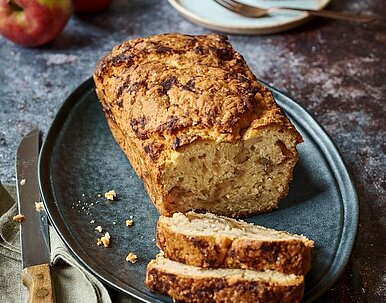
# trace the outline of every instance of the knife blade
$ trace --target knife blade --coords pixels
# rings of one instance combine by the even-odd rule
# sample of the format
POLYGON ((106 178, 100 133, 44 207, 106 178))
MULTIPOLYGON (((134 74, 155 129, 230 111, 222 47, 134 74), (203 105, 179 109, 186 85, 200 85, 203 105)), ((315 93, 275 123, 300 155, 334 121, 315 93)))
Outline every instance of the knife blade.
POLYGON ((53 302, 54 298, 52 284, 50 269, 50 255, 49 250, 43 236, 43 227, 41 223, 41 216, 36 210, 35 202, 39 201, 40 197, 37 176, 37 166, 39 151, 39 130, 36 128, 26 135, 22 140, 18 148, 16 158, 16 167, 17 191, 19 211, 25 218, 20 227, 20 232, 23 270, 22 275, 22 281, 29 291, 29 295, 28 302, 53 302))

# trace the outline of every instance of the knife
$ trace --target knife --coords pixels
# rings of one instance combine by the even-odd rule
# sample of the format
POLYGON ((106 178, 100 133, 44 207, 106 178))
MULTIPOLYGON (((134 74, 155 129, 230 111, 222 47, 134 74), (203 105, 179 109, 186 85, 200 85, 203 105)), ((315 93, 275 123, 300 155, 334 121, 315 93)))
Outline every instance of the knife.
POLYGON ((40 197, 37 176, 37 166, 39 150, 39 130, 35 128, 23 138, 17 150, 16 163, 17 192, 19 211, 25 218, 20 227, 20 231, 23 270, 22 273, 22 281, 29 291, 28 303, 41 302, 54 302, 54 297, 51 278, 50 267, 50 255, 48 247, 43 236, 43 227, 41 224, 40 214, 36 209, 35 202, 39 201, 40 197))

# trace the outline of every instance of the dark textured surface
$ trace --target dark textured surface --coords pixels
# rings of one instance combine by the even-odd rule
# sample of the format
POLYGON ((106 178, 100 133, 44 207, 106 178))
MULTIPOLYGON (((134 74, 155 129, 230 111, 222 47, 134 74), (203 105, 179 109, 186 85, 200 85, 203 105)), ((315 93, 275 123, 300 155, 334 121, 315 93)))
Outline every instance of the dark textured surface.
MULTIPOLYGON (((154 238, 158 214, 144 190, 143 183, 137 176, 112 136, 100 105, 95 94, 92 79, 79 88, 66 102, 56 118, 42 149, 40 168, 41 187, 48 213, 57 229, 74 253, 94 272, 110 284, 132 294, 131 287, 143 294, 150 295, 143 283, 145 277, 146 265, 157 253, 154 238), (101 235, 93 229, 100 225, 113 236, 111 246, 107 249, 97 246, 96 239, 101 235), (119 195, 117 202, 106 202, 104 198, 99 198, 97 193, 103 193, 114 188, 119 195), (131 251, 141 256, 136 264, 129 266, 122 266, 125 256, 131 251), (125 220, 134 215, 135 226, 129 229, 125 225, 125 220)), ((309 302, 327 289, 342 271, 350 254, 356 230, 358 213, 356 194, 339 155, 329 139, 311 117, 293 101, 274 91, 274 97, 286 112, 305 140, 299 147, 299 161, 294 172, 294 181, 291 185, 288 197, 281 202, 280 210, 248 218, 247 221, 268 227, 305 235, 315 241, 311 272, 306 276, 305 302, 309 302)))
MULTIPOLYGON (((260 37, 230 36, 230 40, 236 49, 242 53, 256 75, 291 95, 315 115, 320 123, 326 128, 340 149, 352 175, 359 194, 361 217, 356 245, 345 272, 333 288, 321 298, 319 302, 380 302, 386 299, 386 246, 385 235, 386 225, 385 202, 385 136, 386 62, 385 57, 386 25, 379 22, 369 25, 359 25, 335 21, 316 20, 295 30, 277 35, 260 37)), ((55 113, 67 95, 84 80, 91 76, 98 58, 109 51, 113 46, 129 38, 164 32, 204 33, 208 31, 183 19, 164 1, 130 1, 116 0, 109 12, 97 15, 73 17, 63 33, 54 43, 44 48, 32 49, 22 49, 0 37, 0 174, 2 183, 15 181, 14 160, 18 141, 36 124, 46 132, 55 113)), ((330 9, 356 11, 386 15, 386 6, 383 0, 364 1, 354 0, 333 1, 330 9)))

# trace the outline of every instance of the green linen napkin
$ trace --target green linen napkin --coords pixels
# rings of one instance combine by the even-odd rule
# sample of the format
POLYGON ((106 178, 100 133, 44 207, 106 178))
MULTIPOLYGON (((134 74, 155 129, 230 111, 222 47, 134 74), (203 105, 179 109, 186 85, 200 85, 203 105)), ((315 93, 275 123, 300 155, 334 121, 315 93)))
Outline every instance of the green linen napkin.
MULTIPOLYGON (((108 291, 104 285, 80 265, 77 261, 70 253, 53 228, 50 226, 51 257, 53 282, 55 290, 56 303, 64 302, 69 303, 73 302, 92 303, 108 303, 112 302, 108 291)), ((28 295, 26 288, 21 284, 21 274, 22 268, 21 261, 19 233, 19 224, 13 221, 12 218, 18 212, 14 197, 16 197, 15 186, 3 186, 0 181, 0 302, 26 302, 28 295)), ((133 303, 138 301, 132 298, 113 293, 114 298, 113 302, 122 302, 133 303)))

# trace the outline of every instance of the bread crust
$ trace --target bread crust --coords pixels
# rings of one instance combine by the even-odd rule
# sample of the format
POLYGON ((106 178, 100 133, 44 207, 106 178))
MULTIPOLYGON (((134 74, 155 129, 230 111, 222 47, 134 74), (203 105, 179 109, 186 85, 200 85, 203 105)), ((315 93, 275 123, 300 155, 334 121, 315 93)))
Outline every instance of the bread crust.
POLYGON ((175 300, 182 302, 206 303, 217 302, 223 302, 258 303, 256 302, 273 303, 286 302, 290 303, 301 302, 304 290, 304 280, 303 276, 297 277, 296 283, 289 285, 278 284, 271 281, 254 281, 246 280, 241 277, 222 277, 218 278, 198 277, 190 277, 186 275, 180 275, 171 273, 156 267, 156 263, 152 261, 148 264, 145 284, 152 291, 168 295, 175 300))
POLYGON ((157 224, 157 246, 164 252, 165 256, 171 260, 194 266, 208 268, 236 268, 249 269, 258 271, 271 270, 275 270, 287 274, 305 275, 310 270, 313 245, 313 241, 309 240, 294 239, 279 241, 266 241, 243 238, 235 239, 222 235, 201 235, 189 236, 179 232, 174 231, 166 221, 161 216, 157 224))
POLYGON ((192 36, 177 34, 166 34, 145 38, 141 38, 128 41, 114 48, 111 53, 102 58, 98 63, 94 76, 98 96, 107 115, 116 122, 121 129, 126 131, 125 135, 143 140, 160 141, 162 146, 156 147, 142 144, 148 155, 156 160, 165 149, 175 149, 199 139, 205 139, 229 141, 240 140, 242 130, 254 124, 254 129, 276 123, 292 131, 298 141, 303 140, 276 104, 270 91, 258 82, 240 54, 235 51, 227 40, 227 36, 215 35, 192 36))
MULTIPOLYGON (((166 179, 163 175, 171 154, 199 141, 224 142, 238 142, 245 139, 251 133, 257 134, 267 128, 278 129, 290 136, 293 146, 302 141, 301 136, 276 104, 270 91, 258 82, 241 55, 232 48, 225 35, 211 35, 193 36, 177 34, 166 34, 127 41, 116 47, 98 62, 94 75, 96 90, 114 137, 129 159, 136 172, 144 181, 147 192, 161 214, 169 216, 179 210, 174 207, 176 201, 164 184, 166 179)), ((261 210, 236 211, 222 214, 237 217, 261 212, 261 210)), ((290 157, 294 164, 297 159, 296 149, 290 157)), ((285 196, 288 191, 288 183, 280 196, 285 196)), ((273 204, 267 211, 278 206, 273 204)))

